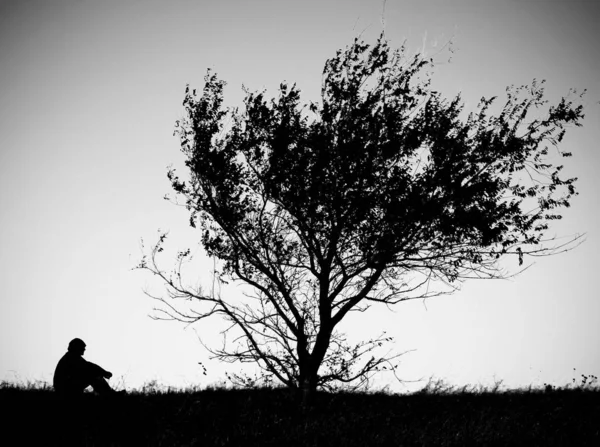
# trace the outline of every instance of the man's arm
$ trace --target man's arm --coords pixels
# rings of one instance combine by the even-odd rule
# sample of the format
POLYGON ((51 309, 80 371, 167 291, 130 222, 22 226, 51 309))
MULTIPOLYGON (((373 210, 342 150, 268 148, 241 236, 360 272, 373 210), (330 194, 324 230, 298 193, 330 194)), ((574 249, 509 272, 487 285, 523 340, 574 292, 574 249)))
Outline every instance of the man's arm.
POLYGON ((88 372, 90 375, 95 377, 100 376, 104 378, 108 379, 112 377, 112 373, 103 369, 103 368, 98 365, 88 361, 84 361, 86 362, 86 368, 88 372))

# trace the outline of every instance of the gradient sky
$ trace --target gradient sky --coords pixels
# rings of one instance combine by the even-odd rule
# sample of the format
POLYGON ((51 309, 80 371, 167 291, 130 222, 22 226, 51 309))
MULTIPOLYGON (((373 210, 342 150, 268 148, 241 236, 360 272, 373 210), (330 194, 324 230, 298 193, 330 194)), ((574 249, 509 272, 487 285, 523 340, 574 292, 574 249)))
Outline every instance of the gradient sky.
MULTIPOLYGON (((211 66, 227 82, 226 99, 230 105, 240 105, 243 84, 252 90, 266 88, 272 95, 281 81, 297 82, 306 99, 317 100, 324 61, 359 34, 372 43, 381 31, 382 2, 370 0, 152 1, 0 0, 0 380, 51 380, 54 368, 72 338, 81 337, 87 344, 86 358, 113 372, 112 385, 135 387, 154 379, 167 386, 206 385, 224 379, 224 371, 238 372, 240 367, 211 361, 196 337, 219 342, 218 321, 192 326, 152 321, 149 316, 155 303, 142 293, 145 286, 158 293, 161 289, 146 272, 131 270, 141 256, 140 239, 154 243, 158 228, 171 230, 170 247, 196 246, 199 234, 188 227, 186 212, 161 199, 170 189, 165 170, 170 163, 180 167, 183 159, 172 129, 180 116, 186 82, 201 90, 206 69, 211 66), (204 362, 209 374, 203 377, 198 362, 204 362)), ((597 289, 600 217, 597 194, 599 187, 600 91, 599 6, 597 1, 508 0, 414 1, 388 0, 385 5, 385 33, 396 47, 406 38, 411 49, 425 48, 432 55, 452 36, 455 50, 450 64, 445 62, 449 53, 440 53, 433 85, 449 97, 461 91, 469 109, 483 96, 502 95, 507 85, 547 79, 547 97, 556 101, 572 87, 588 89, 584 126, 568 132, 562 148, 574 153, 564 170, 579 178, 579 193, 552 232, 560 236, 588 233, 584 244, 569 253, 537 260, 525 273, 510 280, 468 282, 453 296, 403 303, 392 311, 374 311, 347 325, 355 338, 376 334, 381 327, 396 337, 396 351, 415 350, 404 356, 398 376, 409 381, 435 376, 454 384, 489 384, 501 378, 508 387, 567 383, 580 374, 600 374, 600 302, 597 289)), ((400 391, 424 385, 422 381, 401 386, 383 375, 376 384, 400 391)), ((200 253, 199 281, 210 278, 209 262, 200 253)), ((518 266, 516 258, 505 263, 513 272, 518 266)))

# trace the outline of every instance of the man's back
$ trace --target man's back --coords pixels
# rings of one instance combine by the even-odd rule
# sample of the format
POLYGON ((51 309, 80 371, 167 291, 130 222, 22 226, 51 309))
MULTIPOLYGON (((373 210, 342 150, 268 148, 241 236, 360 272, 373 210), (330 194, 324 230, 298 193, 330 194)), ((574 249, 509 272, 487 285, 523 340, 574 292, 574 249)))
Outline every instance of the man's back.
POLYGON ((86 373, 86 361, 80 356, 71 352, 67 352, 59 361, 55 370, 53 381, 53 385, 55 390, 60 393, 68 393, 68 394, 80 392, 82 391, 83 379, 86 373))

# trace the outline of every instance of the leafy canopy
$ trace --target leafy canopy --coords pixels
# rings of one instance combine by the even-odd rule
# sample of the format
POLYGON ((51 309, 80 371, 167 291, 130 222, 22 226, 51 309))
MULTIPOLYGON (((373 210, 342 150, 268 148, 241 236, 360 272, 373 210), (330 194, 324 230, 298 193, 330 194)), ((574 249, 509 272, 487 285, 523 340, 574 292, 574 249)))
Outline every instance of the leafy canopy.
POLYGON ((502 277, 499 261, 506 254, 517 255, 521 264, 525 254, 549 254, 558 251, 545 237, 550 220, 559 219, 575 194, 575 178, 565 178, 548 153, 552 146, 563 158, 572 155, 557 149, 569 125, 580 126, 584 110, 566 98, 551 107, 544 98, 544 82, 533 81, 529 86, 507 88, 507 100, 497 115, 490 112, 497 98, 482 98, 476 110, 466 116, 460 95, 448 101, 432 89, 425 71, 434 62, 418 54, 410 58, 405 47, 392 50, 382 35, 372 47, 358 40, 325 63, 320 102, 302 104, 298 87, 281 83, 277 97, 268 100, 265 92, 246 92, 243 110, 223 107, 224 82, 209 70, 201 95, 187 88, 184 101, 185 117, 175 125, 190 176, 182 181, 172 168, 168 173, 173 189, 185 199, 192 227, 200 227, 205 251, 220 261, 220 278, 224 281, 233 279, 249 285, 255 293, 244 300, 193 291, 144 261, 142 266, 162 275, 174 297, 192 297, 207 308, 187 316, 191 322, 217 312, 225 316, 242 337, 237 348, 215 350, 222 360, 257 361, 267 373, 292 387, 310 381, 311 386, 359 380, 381 367, 384 358, 366 357, 384 338, 350 347, 335 329, 349 311, 363 311, 372 303, 393 304, 408 299, 433 295, 428 283, 436 279, 448 284, 471 277, 502 277))

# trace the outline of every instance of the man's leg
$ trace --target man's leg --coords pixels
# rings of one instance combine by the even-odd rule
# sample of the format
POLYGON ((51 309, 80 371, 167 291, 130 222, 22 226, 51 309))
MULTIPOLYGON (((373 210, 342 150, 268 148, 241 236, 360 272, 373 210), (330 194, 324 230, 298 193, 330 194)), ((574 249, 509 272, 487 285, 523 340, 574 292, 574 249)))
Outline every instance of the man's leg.
POLYGON ((107 395, 115 393, 115 390, 112 389, 105 379, 101 376, 96 376, 90 379, 90 385, 93 387, 94 391, 101 395, 107 395))

